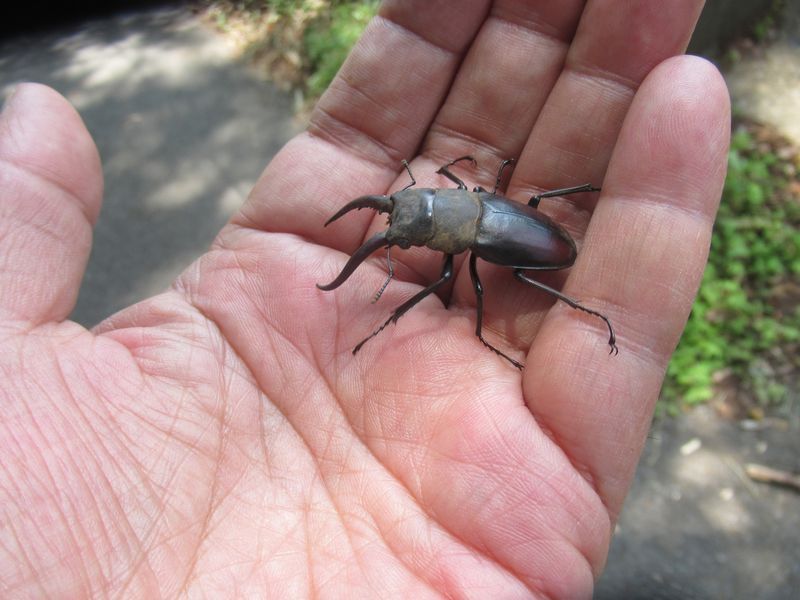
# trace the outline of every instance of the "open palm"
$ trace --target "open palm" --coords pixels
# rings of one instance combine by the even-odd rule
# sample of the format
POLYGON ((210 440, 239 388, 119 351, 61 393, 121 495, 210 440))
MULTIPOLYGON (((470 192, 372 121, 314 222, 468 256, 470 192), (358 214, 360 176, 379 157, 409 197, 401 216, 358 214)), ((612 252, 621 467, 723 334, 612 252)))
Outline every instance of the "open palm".
POLYGON ((74 306, 103 187, 95 147, 77 115, 58 94, 39 86, 22 86, 8 103, 0 124, 0 374, 1 585, 7 596, 60 595, 322 597, 588 597, 605 560, 613 525, 633 474, 665 368, 689 311, 703 268, 725 166, 729 121, 727 93, 717 71, 703 60, 680 56, 702 3, 613 2, 386 2, 315 112, 309 130, 289 143, 269 165, 248 201, 214 243, 165 293, 129 308, 89 331, 65 320, 74 306), (464 153, 475 155, 479 167, 453 167, 466 182, 491 187, 501 159, 518 158, 506 195, 521 201, 542 190, 590 182, 604 191, 545 200, 541 207, 569 229, 582 251, 574 268, 542 279, 609 316, 618 334, 619 356, 609 356, 605 324, 522 284, 506 269, 479 263, 485 294, 484 334, 492 344, 527 365, 521 373, 475 338, 475 299, 463 256, 451 286, 425 300, 353 355, 350 351, 401 303, 439 276, 442 255, 420 248, 393 254, 396 278, 376 304, 369 301, 386 277, 384 259, 373 257, 335 292, 321 292, 314 284, 332 280, 353 250, 386 221, 362 210, 323 229, 324 221, 352 197, 396 190, 409 182, 400 160, 407 157, 420 186, 452 186, 434 171, 464 153))

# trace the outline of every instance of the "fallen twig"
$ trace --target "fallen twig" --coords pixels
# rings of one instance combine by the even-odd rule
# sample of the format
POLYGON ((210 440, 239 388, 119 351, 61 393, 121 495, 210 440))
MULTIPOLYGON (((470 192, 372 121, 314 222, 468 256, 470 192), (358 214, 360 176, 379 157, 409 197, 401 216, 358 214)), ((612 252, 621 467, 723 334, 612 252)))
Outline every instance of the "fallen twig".
POLYGON ((762 465, 750 463, 745 466, 745 471, 750 478, 756 481, 783 485, 795 488, 796 490, 800 491, 800 475, 789 472, 776 469, 762 465))

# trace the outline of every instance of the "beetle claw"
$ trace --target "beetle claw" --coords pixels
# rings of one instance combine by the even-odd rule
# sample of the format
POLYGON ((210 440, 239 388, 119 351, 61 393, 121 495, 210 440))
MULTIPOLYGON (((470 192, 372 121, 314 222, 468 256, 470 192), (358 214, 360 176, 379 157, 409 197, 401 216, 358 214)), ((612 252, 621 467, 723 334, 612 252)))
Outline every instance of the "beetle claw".
POLYGON ((330 291, 340 286, 356 269, 364 261, 376 250, 387 245, 386 232, 385 231, 376 234, 356 250, 356 252, 351 256, 343 269, 340 273, 334 280, 327 284, 316 284, 319 289, 325 291, 330 291))
POLYGON ((324 226, 327 226, 352 210, 359 210, 363 208, 370 208, 375 210, 380 213, 391 213, 394 207, 394 203, 389 196, 371 195, 367 195, 355 199, 345 205, 330 218, 326 221, 324 226))

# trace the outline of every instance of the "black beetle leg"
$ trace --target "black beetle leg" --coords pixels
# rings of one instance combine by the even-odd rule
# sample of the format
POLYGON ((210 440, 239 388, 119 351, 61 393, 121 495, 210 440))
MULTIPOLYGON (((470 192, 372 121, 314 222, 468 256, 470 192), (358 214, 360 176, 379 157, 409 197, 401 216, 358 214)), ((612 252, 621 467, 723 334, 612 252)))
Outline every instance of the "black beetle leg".
POLYGON ((523 365, 508 356, 493 346, 484 339, 482 335, 483 299, 483 289, 478 275, 476 263, 477 256, 471 252, 469 262, 469 269, 477 301, 476 304, 477 313, 476 322, 476 335, 483 344, 485 346, 503 358, 504 358, 517 368, 523 370, 523 365))
POLYGON ((545 198, 561 196, 582 192, 588 192, 601 191, 600 188, 592 186, 592 185, 588 183, 583 185, 553 190, 533 196, 528 203, 528 205, 537 208, 541 199, 545 198))
POLYGON ((416 185, 416 181, 410 169, 409 162, 404 159, 401 161, 403 166, 409 174, 411 181, 408 185, 404 187, 401 191, 405 191, 415 185, 416 185))
POLYGON ((475 167, 478 164, 472 156, 466 155, 453 160, 438 169, 437 173, 443 175, 458 185, 458 189, 468 189, 465 183, 451 172, 447 168, 463 160, 469 160, 475 167))
POLYGON ((551 295, 564 302, 573 308, 596 316, 603 320, 607 326, 610 336, 608 342, 610 349, 609 353, 618 354, 619 351, 616 345, 616 337, 609 319, 604 315, 594 310, 585 307, 575 300, 544 284, 526 276, 523 270, 519 269, 515 269, 514 274, 518 279, 543 291, 551 295))
POLYGON ((511 158, 503 160, 499 168, 494 188, 491 194, 495 194, 500 186, 502 179, 502 175, 504 170, 506 166, 515 164, 515 159, 511 158))
MULTIPOLYGON (((515 163, 515 159, 511 158, 512 159, 505 159, 501 164, 499 168, 494 187, 491 193, 495 194, 500 186, 502 179, 502 175, 504 170, 507 165, 512 165, 515 163)), ((476 186, 473 190, 473 192, 484 192, 488 193, 488 190, 487 190, 481 186, 476 186)))
POLYGON ((449 280, 450 280, 453 274, 453 255, 446 254, 440 279, 429 285, 397 308, 387 320, 377 329, 370 335, 359 343, 353 350, 353 354, 357 353, 365 343, 377 335, 391 323, 395 323, 409 310, 423 299, 435 291, 449 280))

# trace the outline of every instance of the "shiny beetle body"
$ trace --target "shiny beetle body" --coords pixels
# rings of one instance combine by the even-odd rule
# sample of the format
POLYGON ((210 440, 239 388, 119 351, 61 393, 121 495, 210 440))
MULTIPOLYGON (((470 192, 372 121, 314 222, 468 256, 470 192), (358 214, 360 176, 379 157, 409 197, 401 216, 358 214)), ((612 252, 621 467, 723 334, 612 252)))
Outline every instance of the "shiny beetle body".
MULTIPOLYGON (((447 168, 461 160, 475 160, 465 155, 441 167, 438 172, 457 184, 458 188, 411 188, 416 182, 407 163, 403 163, 412 181, 409 186, 388 196, 363 196, 348 203, 326 222, 326 226, 351 210, 366 208, 389 214, 389 228, 373 236, 354 253, 340 274, 331 283, 317 286, 326 291, 334 289, 343 283, 363 261, 379 248, 423 246, 446 254, 441 277, 396 309, 387 321, 354 348, 354 354, 369 340, 452 277, 453 255, 470 251, 470 272, 477 299, 477 336, 483 344, 519 368, 523 366, 488 343, 481 334, 483 308, 482 303, 483 289, 477 274, 476 257, 513 270, 518 279, 562 300, 572 307, 603 319, 608 328, 611 352, 617 352, 614 333, 608 318, 528 276, 524 270, 557 270, 567 268, 573 264, 577 256, 575 243, 563 228, 536 208, 542 198, 581 192, 600 191, 589 184, 547 192, 533 197, 526 206, 496 194, 504 167, 514 161, 504 160, 499 170, 494 190, 489 192, 478 186, 472 191, 447 168)), ((389 261, 389 277, 375 299, 380 295, 391 277, 391 261, 389 261)))
POLYGON ((394 205, 386 238, 389 244, 407 248, 411 246, 423 246, 449 254, 458 254, 470 250, 480 258, 498 265, 515 268, 556 270, 572 266, 577 254, 574 242, 562 228, 537 209, 486 191, 468 191, 460 189, 429 189, 407 189, 390 195, 394 205))

